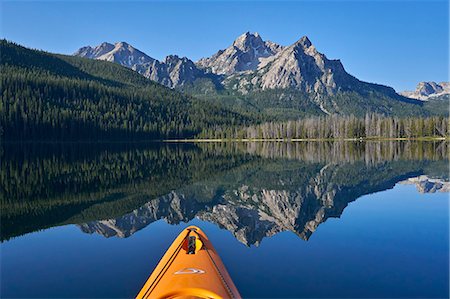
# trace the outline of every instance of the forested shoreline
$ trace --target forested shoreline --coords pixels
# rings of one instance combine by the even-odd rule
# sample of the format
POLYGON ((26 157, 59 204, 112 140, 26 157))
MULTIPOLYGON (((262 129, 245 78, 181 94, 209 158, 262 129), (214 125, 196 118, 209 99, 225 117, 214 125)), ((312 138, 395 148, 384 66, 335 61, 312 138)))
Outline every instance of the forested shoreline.
POLYGON ((290 139, 303 139, 308 140, 321 139, 382 139, 386 138, 397 139, 438 138, 450 138, 449 118, 440 116, 427 117, 407 118, 392 117, 374 114, 368 114, 363 118, 358 118, 352 115, 348 116, 335 115, 320 117, 310 117, 297 120, 293 120, 282 122, 267 122, 242 128, 224 128, 218 126, 212 129, 207 129, 198 135, 199 139, 238 139, 261 140, 290 139))

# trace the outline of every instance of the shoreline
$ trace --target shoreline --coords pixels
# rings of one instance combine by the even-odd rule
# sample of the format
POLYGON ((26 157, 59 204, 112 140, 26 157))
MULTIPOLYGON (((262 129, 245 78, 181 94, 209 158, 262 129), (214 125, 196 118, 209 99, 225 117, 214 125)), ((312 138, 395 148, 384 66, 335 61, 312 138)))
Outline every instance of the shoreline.
POLYGON ((162 140, 162 142, 167 143, 204 143, 227 142, 338 142, 343 141, 348 142, 352 141, 353 142, 360 141, 358 142, 377 141, 450 141, 450 137, 430 137, 408 138, 390 138, 379 137, 375 138, 333 138, 311 139, 292 138, 290 139, 286 138, 270 139, 247 139, 249 138, 239 139, 235 138, 229 139, 228 138, 222 139, 199 139, 201 138, 193 139, 170 139, 162 140))
POLYGON ((390 138, 384 137, 362 138, 321 138, 312 139, 293 138, 255 139, 243 138, 245 139, 231 138, 232 139, 226 138, 221 139, 219 138, 207 138, 177 139, 143 140, 105 140, 89 141, 85 140, 75 141, 33 140, 24 140, 20 141, 14 140, 0 140, 0 144, 20 144, 35 143, 58 144, 64 143, 67 144, 92 144, 96 143, 101 144, 122 144, 127 143, 131 144, 148 143, 215 143, 240 142, 244 143, 259 142, 371 142, 394 141, 422 141, 426 142, 433 141, 450 141, 450 136, 448 137, 430 137, 408 138, 390 138))

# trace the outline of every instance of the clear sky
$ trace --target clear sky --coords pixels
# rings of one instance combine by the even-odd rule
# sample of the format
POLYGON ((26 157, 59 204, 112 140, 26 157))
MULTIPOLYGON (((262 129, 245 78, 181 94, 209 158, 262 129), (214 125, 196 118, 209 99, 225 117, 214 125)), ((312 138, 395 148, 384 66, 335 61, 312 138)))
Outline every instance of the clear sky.
POLYGON ((341 59, 347 71, 361 80, 389 85, 400 91, 414 88, 419 81, 448 81, 449 55, 449 12, 448 1, 338 1, 230 1, 226 2, 212 1, 97 1, 1 1, 1 37, 26 46, 53 52, 71 54, 83 45, 96 45, 104 41, 112 42, 126 41, 154 58, 161 59, 170 54, 186 56, 195 61, 202 57, 211 55, 218 50, 228 47, 236 37, 246 31, 257 32, 265 39, 284 45, 289 45, 304 35, 308 36, 318 50, 332 59, 341 59))

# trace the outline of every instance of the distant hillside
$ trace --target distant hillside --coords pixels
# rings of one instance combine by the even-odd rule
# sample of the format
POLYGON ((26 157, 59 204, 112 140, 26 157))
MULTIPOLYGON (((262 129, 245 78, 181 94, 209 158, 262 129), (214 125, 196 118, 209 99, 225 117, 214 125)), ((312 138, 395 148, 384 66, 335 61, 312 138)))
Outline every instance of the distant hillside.
POLYGON ((10 140, 36 139, 63 140, 96 140, 124 138, 141 139, 151 139, 192 137, 204 128, 216 125, 238 125, 248 123, 255 120, 237 113, 180 93, 153 82, 131 70, 114 63, 92 60, 78 57, 52 54, 41 51, 31 50, 1 39, 0 44, 0 62, 1 67, 0 84, 2 92, 1 96, 0 119, 2 138, 10 140))

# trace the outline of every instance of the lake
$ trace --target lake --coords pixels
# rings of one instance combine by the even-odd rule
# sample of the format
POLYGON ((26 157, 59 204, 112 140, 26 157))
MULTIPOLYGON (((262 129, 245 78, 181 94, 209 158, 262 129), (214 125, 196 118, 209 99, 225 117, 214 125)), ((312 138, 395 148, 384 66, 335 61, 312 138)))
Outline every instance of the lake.
POLYGON ((449 142, 368 142, 285 142, 176 144, 138 143, 85 144, 57 143, 4 144, 1 148, 1 297, 132 297, 136 295, 168 247, 181 230, 191 224, 201 227, 215 246, 242 296, 246 298, 276 297, 319 298, 449 298, 449 142))

